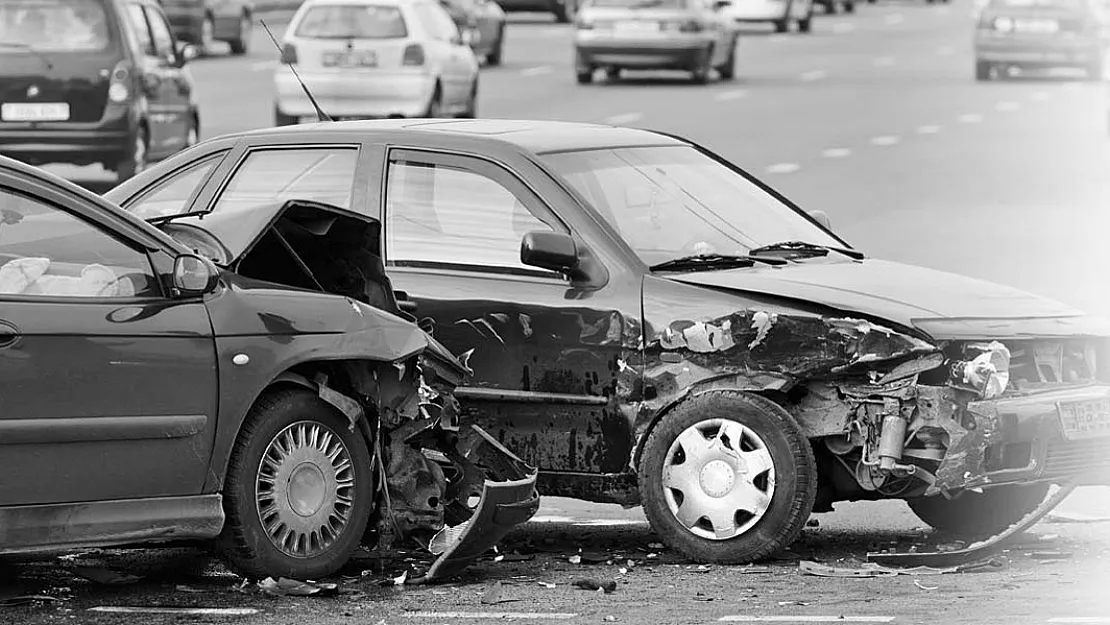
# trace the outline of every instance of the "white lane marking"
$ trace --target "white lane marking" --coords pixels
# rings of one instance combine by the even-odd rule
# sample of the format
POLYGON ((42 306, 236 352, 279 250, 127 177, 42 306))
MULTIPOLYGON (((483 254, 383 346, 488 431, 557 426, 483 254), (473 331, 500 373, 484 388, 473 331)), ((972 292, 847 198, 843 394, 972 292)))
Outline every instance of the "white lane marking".
POLYGON ((955 50, 953 46, 942 46, 937 49, 937 54, 944 56, 954 54, 955 50))
POLYGON ((847 22, 838 22, 832 25, 832 32, 838 34, 853 32, 856 28, 855 24, 847 22))
POLYGON ((579 615, 572 613, 517 612, 406 612, 403 617, 410 618, 466 619, 541 619, 566 620, 574 618, 579 615))
POLYGON ((917 127, 916 131, 919 134, 935 134, 940 133, 941 127, 936 125, 925 125, 917 127))
POLYGON ((252 63, 248 66, 250 71, 263 71, 274 68, 278 65, 278 61, 262 61, 252 63))
POLYGON ((646 520, 641 521, 635 520, 591 520, 587 521, 574 523, 575 526, 586 527, 598 527, 621 526, 636 525, 647 524, 646 520))
POLYGON ((826 78, 829 74, 826 70, 812 70, 805 72, 800 75, 800 79, 805 82, 812 82, 826 78))
POLYGON ((983 120, 983 116, 978 114, 964 114, 959 117, 958 121, 962 123, 978 123, 983 120))
POLYGON ((612 116, 605 118, 604 122, 611 125, 620 125, 633 123, 643 118, 642 113, 626 113, 612 116))
POLYGON ((1038 101, 1045 101, 1051 98, 1051 92, 1043 91, 1032 92, 1031 97, 1032 99, 1038 101))
POLYGON ((538 66, 525 69, 521 71, 521 75, 527 77, 544 75, 552 73, 555 69, 549 65, 544 65, 542 66, 538 66))
POLYGON ((733 90, 725 91, 717 94, 714 100, 721 101, 729 101, 743 98, 747 96, 748 94, 747 90, 741 89, 735 89, 733 90))
POLYGON ((852 152, 849 148, 829 148, 822 151, 822 156, 826 158, 844 158, 850 156, 852 152))
POLYGON ((871 139, 870 143, 877 146, 891 146, 896 144, 900 142, 900 137, 896 136, 879 136, 871 139))
POLYGON ((88 609, 94 612, 124 614, 152 614, 214 616, 245 616, 259 613, 259 610, 252 608, 185 608, 163 607, 140 607, 118 606, 98 606, 88 609))
POLYGON ((873 60, 873 64, 877 67, 890 66, 894 65, 895 61, 894 57, 886 56, 882 56, 884 57, 879 57, 873 60))
POLYGON ((1049 619, 1048 623, 1087 624, 1099 624, 1110 623, 1110 617, 1059 617, 1055 618, 1049 619))
POLYGON ((538 523, 571 523, 575 521, 574 517, 561 516, 541 515, 533 517, 528 521, 538 523))
POLYGON ((995 109, 1001 112, 1006 112, 1018 110, 1020 107, 1019 103, 1010 101, 1003 101, 996 104, 995 109))
POLYGON ((780 34, 774 34, 769 36, 767 40, 771 43, 780 43, 785 41, 789 38, 787 36, 780 34))
POLYGON ((800 165, 793 163, 779 163, 767 167, 765 171, 770 174, 787 174, 795 172, 800 169, 800 165))
POLYGON ((889 25, 893 25, 898 24, 904 22, 905 18, 899 13, 896 13, 885 16, 884 22, 889 25))
POLYGON ((764 616, 738 615, 730 615, 719 618, 719 621, 726 622, 856 622, 889 623, 896 619, 892 616, 850 616, 844 615, 836 616, 814 615, 804 615, 790 616, 786 615, 764 616))

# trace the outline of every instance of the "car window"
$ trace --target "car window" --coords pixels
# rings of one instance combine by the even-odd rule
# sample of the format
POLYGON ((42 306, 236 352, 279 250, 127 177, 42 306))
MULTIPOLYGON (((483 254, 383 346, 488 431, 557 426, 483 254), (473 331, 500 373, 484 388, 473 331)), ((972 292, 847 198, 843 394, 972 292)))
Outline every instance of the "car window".
POLYGON ((0 296, 112 298, 160 295, 160 289, 146 254, 128 246, 90 224, 64 211, 29 197, 0 187, 0 296))
POLYGON ((125 208, 140 218, 145 219, 184 212, 189 209, 187 202, 192 194, 203 181, 211 170, 219 163, 223 156, 221 153, 176 173, 160 183, 125 208))
POLYGON ((365 5, 335 5, 317 4, 308 9, 302 18, 294 33, 296 37, 319 39, 348 39, 352 38, 373 39, 392 39, 408 37, 408 30, 401 10, 395 6, 369 4, 365 5))
POLYGON ((147 18, 151 31, 155 53, 159 58, 171 59, 176 56, 176 52, 174 48, 174 40, 169 27, 164 17, 161 12, 151 7, 145 8, 147 18))
POLYGON ((387 182, 386 203, 387 256, 391 262, 435 263, 535 270, 520 263, 520 248, 523 235, 532 230, 553 230, 533 215, 513 193, 498 182, 486 176, 459 168, 408 162, 397 162, 390 165, 387 182))
POLYGON ((150 56, 156 56, 157 54, 151 34, 145 18, 145 13, 141 5, 137 4, 128 4, 126 12, 127 18, 133 32, 137 39, 143 54, 150 56))
POLYGON ((39 51, 65 51, 78 52, 103 51, 111 45, 111 33, 102 0, 3 0, 0 4, 0 42, 17 45, 9 47, 0 47, 0 53, 18 53, 21 45, 30 46, 39 51))

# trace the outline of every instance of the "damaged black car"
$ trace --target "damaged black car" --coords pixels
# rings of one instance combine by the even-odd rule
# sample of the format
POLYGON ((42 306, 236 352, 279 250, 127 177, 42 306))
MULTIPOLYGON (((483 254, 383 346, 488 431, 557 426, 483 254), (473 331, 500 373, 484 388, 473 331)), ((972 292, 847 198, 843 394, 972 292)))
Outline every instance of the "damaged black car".
POLYGON ((208 141, 120 186, 108 196, 139 216, 244 210, 260 198, 294 197, 323 202, 382 223, 379 248, 398 303, 452 352, 465 354, 474 376, 454 390, 463 414, 538 470, 541 494, 643 507, 652 526, 670 546, 699 561, 745 562, 769 557, 795 540, 810 515, 847 500, 903 499, 927 524, 957 533, 980 537, 1003 531, 1038 507, 1053 484, 1106 481, 1110 465, 1110 325, 1064 305, 996 284, 868 257, 832 232, 824 215, 807 213, 735 165, 686 139, 648 131, 585 124, 499 120, 392 120, 317 124, 259 131, 208 141), (347 154, 343 162, 320 160, 328 151, 347 154))
POLYGON ((376 249, 381 224, 320 203, 293 199, 257 203, 248 211, 174 215, 145 223, 70 182, 8 159, 0 159, 0 470, 0 554, 68 550, 77 548, 215 542, 233 569, 248 577, 318 578, 337 573, 362 542, 386 548, 402 540, 414 541, 439 557, 415 581, 432 581, 455 575, 537 510, 536 471, 459 413, 453 392, 472 372, 397 306, 376 249))

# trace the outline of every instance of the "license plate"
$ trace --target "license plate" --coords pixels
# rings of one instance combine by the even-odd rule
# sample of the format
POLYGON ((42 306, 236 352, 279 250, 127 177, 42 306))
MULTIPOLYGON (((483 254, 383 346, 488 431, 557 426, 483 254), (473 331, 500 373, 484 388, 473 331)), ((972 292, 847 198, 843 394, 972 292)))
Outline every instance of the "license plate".
POLYGON ((69 103, 3 103, 0 107, 0 118, 4 121, 22 121, 26 122, 55 121, 67 121, 70 117, 69 103))
POLYGON ((375 52, 371 51, 346 51, 344 52, 325 52, 321 61, 325 67, 358 68, 377 67, 377 57, 375 52))
POLYGON ((626 22, 616 22, 614 30, 619 33, 632 34, 653 33, 658 32, 660 27, 657 22, 630 21, 626 22))
POLYGON ((1059 24, 1054 20, 1034 20, 1019 19, 1014 21, 1014 30, 1018 32, 1036 34, 1053 34, 1057 32, 1059 28, 1059 24))
POLYGON ((1110 399, 1101 399, 1081 402, 1059 403, 1058 409, 1062 431, 1066 440, 1070 441, 1106 437, 1110 437, 1110 399))

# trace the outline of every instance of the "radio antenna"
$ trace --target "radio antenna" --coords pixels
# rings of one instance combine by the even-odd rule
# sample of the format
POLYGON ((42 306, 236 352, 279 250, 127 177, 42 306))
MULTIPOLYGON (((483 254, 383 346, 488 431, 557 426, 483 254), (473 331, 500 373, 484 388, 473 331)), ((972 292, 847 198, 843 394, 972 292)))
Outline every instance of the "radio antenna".
MULTIPOLYGON (((324 112, 299 75, 292 63, 287 62, 283 63, 289 68, 307 96, 315 109, 319 121, 323 122, 326 121, 330 122, 334 120, 324 112)), ((260 23, 275 46, 278 50, 283 59, 284 55, 280 45, 265 22, 266 21, 260 19, 260 23)))

